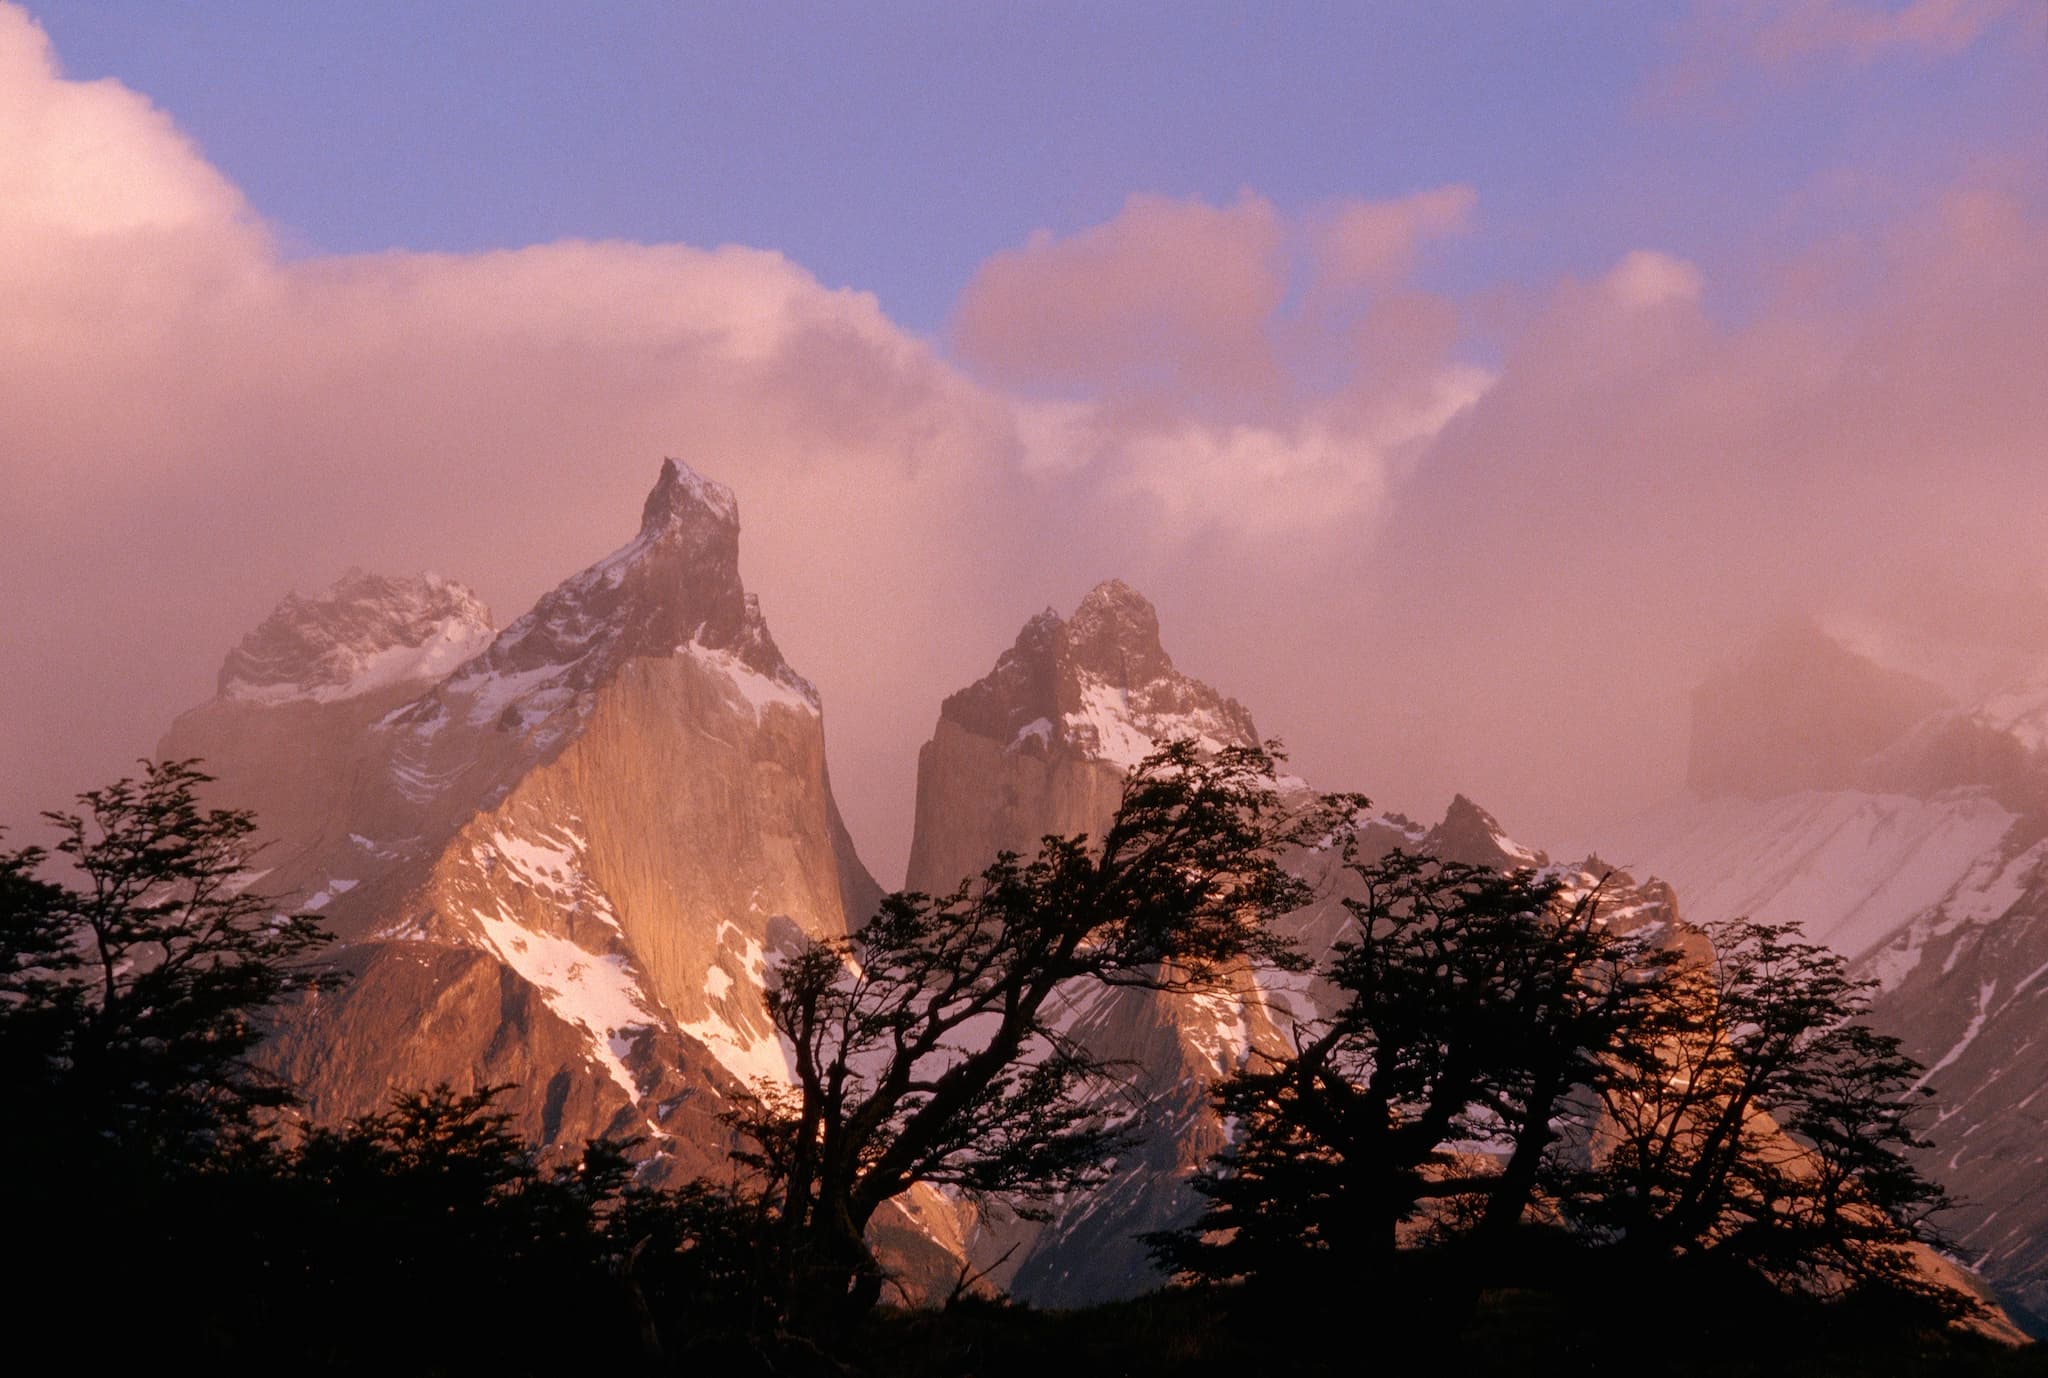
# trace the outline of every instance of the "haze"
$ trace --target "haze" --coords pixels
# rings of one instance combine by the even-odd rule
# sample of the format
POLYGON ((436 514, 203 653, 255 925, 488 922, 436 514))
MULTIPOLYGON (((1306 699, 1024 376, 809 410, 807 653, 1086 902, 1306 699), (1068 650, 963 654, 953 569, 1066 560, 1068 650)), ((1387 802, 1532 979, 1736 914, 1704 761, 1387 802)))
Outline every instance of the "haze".
POLYGON ((1028 616, 1115 574, 1151 595, 1178 663, 1246 703, 1312 781, 1425 815, 1465 790, 1533 844, 1573 836, 1680 786, 1690 688, 1760 630, 1795 615, 1886 631, 1940 675, 2048 648, 2048 9, 2025 0, 1801 1, 1664 7, 1159 8, 1032 7, 1000 18, 905 4, 846 15, 685 15, 668 6, 483 18, 458 7, 0 6, 0 821, 19 826, 145 755, 175 713, 207 698, 224 652, 287 591, 316 592, 350 566, 461 578, 509 622, 546 588, 628 539, 661 457, 677 455, 739 494, 743 569, 789 659, 822 690, 835 788, 868 865, 893 883, 907 854, 916 754, 945 695, 982 674, 1028 616))

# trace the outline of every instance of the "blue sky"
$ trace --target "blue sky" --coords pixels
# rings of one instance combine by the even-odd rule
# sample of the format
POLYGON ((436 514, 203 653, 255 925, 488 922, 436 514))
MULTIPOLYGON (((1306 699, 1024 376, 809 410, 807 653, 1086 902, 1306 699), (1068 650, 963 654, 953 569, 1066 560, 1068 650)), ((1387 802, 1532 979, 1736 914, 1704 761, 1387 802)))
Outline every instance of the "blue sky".
POLYGON ((479 250, 578 237, 774 247, 831 284, 875 292, 900 324, 934 333, 981 260, 1044 227, 1063 234, 1108 219, 1132 191, 1225 202, 1247 187, 1294 211, 1341 197, 1387 198, 1451 182, 1477 188, 1483 209, 1475 233, 1438 254, 1429 281, 1465 291, 1593 272, 1645 243, 1714 269, 1881 218, 1933 178, 2012 143, 2016 122, 2041 109, 2042 53, 2025 42, 1980 42, 1957 54, 1902 51, 1871 59, 1720 72, 1701 89, 1672 90, 1714 11, 1671 3, 825 5, 315 3, 46 0, 32 6, 74 77, 113 76, 154 99, 300 251, 479 250))

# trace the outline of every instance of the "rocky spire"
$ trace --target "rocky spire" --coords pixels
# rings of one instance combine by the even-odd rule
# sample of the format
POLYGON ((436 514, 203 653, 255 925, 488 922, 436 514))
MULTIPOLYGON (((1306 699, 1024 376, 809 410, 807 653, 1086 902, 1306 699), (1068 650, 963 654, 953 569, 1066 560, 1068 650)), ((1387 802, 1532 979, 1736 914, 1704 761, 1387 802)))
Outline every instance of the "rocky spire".
POLYGON ((490 704, 490 714, 527 727, 552 714, 635 658, 671 656, 690 648, 729 655, 745 667, 816 702, 815 690, 789 667, 770 636, 756 600, 745 591, 738 569, 738 507, 730 490, 667 458, 643 506, 640 530, 631 542, 549 592, 447 683, 450 692, 490 704))
POLYGON ((657 481, 643 505, 640 539, 650 541, 670 532, 681 532, 702 526, 730 527, 736 534, 739 525, 737 503, 732 491, 724 485, 705 478, 673 458, 664 458, 657 481))
POLYGON ((1105 682, 1123 688, 1143 685, 1173 673, 1173 663, 1161 644, 1157 611, 1145 597, 1117 578, 1099 584, 1085 596, 1066 625, 1068 651, 1077 666, 1105 682))
POLYGON ((1544 854, 1526 849, 1508 837, 1498 821, 1488 811, 1461 793, 1454 797, 1443 819, 1425 837, 1420 850, 1450 860, 1509 871, 1522 866, 1547 864, 1544 854))
POLYGON ((940 716, 973 734, 1011 746, 1047 750, 1059 742, 1122 769, 1147 753, 1155 742, 1187 735, 1214 745, 1255 744, 1259 739, 1249 713, 1241 705, 1179 671, 1161 644, 1157 612, 1145 596, 1114 578, 1091 589, 1068 620, 1049 609, 1028 621, 986 677, 946 699, 940 716))

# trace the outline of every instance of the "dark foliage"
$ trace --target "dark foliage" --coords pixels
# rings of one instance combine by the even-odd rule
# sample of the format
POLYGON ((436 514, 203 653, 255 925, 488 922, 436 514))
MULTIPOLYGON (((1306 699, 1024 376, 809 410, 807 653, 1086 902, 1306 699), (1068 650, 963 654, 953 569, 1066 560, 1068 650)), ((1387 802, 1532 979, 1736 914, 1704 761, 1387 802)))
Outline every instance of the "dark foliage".
POLYGON ((1637 1254, 1712 1255, 1747 1265, 1782 1284, 1825 1296, 1871 1287, 1941 1301, 1950 1296, 1921 1279, 1910 1250, 1947 1198, 1907 1159, 1906 1150, 1924 1146, 1911 1129, 1911 1114, 1926 1095, 1919 1065, 1900 1052, 1898 1041, 1860 1022, 1871 983, 1850 980, 1839 955, 1799 939, 1796 927, 1743 921, 1711 927, 1714 961, 1683 972, 1659 1007, 1648 1051, 1603 1085, 1604 1123, 1613 1143, 1573 1211, 1606 1237, 1637 1254))
POLYGON ((1606 1081, 1655 1006, 1670 964, 1641 937, 1616 934, 1600 915, 1600 888, 1567 897, 1558 879, 1512 874, 1397 851, 1373 862, 1346 861, 1358 893, 1346 899, 1354 930, 1322 972, 1342 1000, 1332 1018, 1298 1030, 1292 1055, 1257 1061, 1218 1089, 1220 1104, 1240 1125, 1241 1141, 1198 1184, 1212 1204, 1196 1226, 1154 1241, 1161 1259, 1180 1272, 1219 1278, 1265 1274, 1271 1279, 1339 1265, 1384 1275, 1420 1213, 1442 1234, 1459 1228, 1493 1244, 1517 1225, 1558 1163, 1553 1148, 1568 1137, 1584 1143, 1586 1092, 1606 1081))
POLYGON ((580 1371, 1040 1375, 1046 1366, 1135 1374, 1356 1371, 1361 1362, 1520 1374, 1540 1352, 1577 1371, 1710 1373, 2041 1373, 2044 1363, 1946 1330, 1955 1299, 1917 1280, 1905 1252, 1941 1196, 1904 1161, 1916 1065, 1856 1019, 1864 993, 1833 957, 1784 929, 1742 924, 1715 931, 1715 967, 1682 964, 1600 923, 1599 894, 1567 896, 1552 882, 1401 856, 1354 868, 1356 933, 1321 974, 1348 997, 1336 1017, 1223 1091, 1243 1142, 1210 1179, 1211 1218, 1163 1245, 1190 1272, 1250 1279, 1052 1316, 974 1299, 920 1315, 870 1309, 863 1226, 877 1204, 919 1180, 1021 1205, 1088 1183, 1115 1131, 1094 1091, 1115 1075, 1061 1036, 1056 995, 1123 984, 1168 991, 1209 991, 1253 961, 1292 962, 1268 924, 1305 895, 1276 859, 1284 846, 1329 843, 1355 799, 1283 806, 1263 752, 1202 760, 1173 747, 1135 772, 1101 850, 1053 837, 1029 864, 1008 856, 952 896, 896 895, 854 939, 800 952, 773 997, 774 1017, 800 1050, 800 1095, 742 1111, 768 1191, 642 1187, 632 1142, 546 1158, 512 1133, 490 1087, 399 1092, 384 1110, 334 1127, 297 1124, 290 1094, 248 1061, 276 1002, 325 985, 317 929, 246 892, 248 815, 198 808, 193 763, 155 765, 52 816, 69 879, 37 848, 0 853, 0 1066, 11 1282, 0 1290, 0 1321, 24 1356, 34 1344, 85 1370, 555 1374, 580 1371))
POLYGON ((1467 1265, 1446 1304, 1468 1306, 1520 1232, 1547 1218, 1571 1246, 1657 1265, 1703 1259, 1814 1299, 1879 1294, 1904 1307, 1957 1316, 1976 1304, 1927 1275, 1912 1251, 1945 1198, 1906 1158, 1919 1066, 1860 1021, 1865 991, 1828 950, 1798 941, 1794 929, 1740 922, 1711 929, 1712 963, 1684 960, 1649 933, 1615 934, 1599 915, 1600 888, 1568 897, 1555 879, 1496 872, 1398 853, 1351 867, 1360 895, 1348 901, 1357 929, 1321 973, 1344 997, 1336 1015, 1299 1033, 1296 1050, 1224 1082, 1218 1100, 1240 1122, 1240 1138, 1198 1183, 1210 1204, 1195 1226, 1153 1239, 1156 1256, 1185 1277, 1253 1279, 1266 1288, 1299 1289, 1331 1271, 1378 1280, 1417 1267, 1418 1249, 1436 1248, 1467 1265))
POLYGON ((11 1112, 3 1155, 14 1164, 49 1158, 51 1169, 94 1172, 112 1154, 166 1173, 186 1168, 237 1136, 255 1132, 264 1112, 290 1102, 290 1092, 250 1064, 246 1055, 264 1033, 264 1016, 282 1000, 333 979, 311 959, 326 937, 308 917, 282 915, 248 889, 250 814, 200 807, 195 792, 209 779, 189 760, 146 764, 145 774, 79 796, 80 811, 45 814, 59 834, 55 849, 75 874, 70 883, 39 879, 46 857, 33 847, 0 856, 0 1041, 5 1043, 11 1112))
POLYGON ((574 1159, 546 1165, 491 1106, 499 1088, 398 1093, 386 1110, 336 1127, 299 1126, 287 1116, 294 1095, 248 1060, 279 1002, 332 984, 316 957, 324 935, 249 891, 248 814, 200 808, 195 793, 208 779, 190 762, 167 762, 80 798, 79 812, 50 814, 69 879, 44 878, 54 859, 35 847, 0 854, 0 1179, 14 1279, 0 1293, 0 1322, 11 1336, 42 1335, 65 1347, 67 1368, 160 1367, 172 1360, 228 1371, 290 1367, 352 1372, 556 1372, 594 1362, 637 1363, 691 1351, 724 1334, 743 1334, 760 1307, 759 1218, 751 1205, 705 1185, 666 1193, 636 1187, 630 1144, 594 1143, 574 1159))

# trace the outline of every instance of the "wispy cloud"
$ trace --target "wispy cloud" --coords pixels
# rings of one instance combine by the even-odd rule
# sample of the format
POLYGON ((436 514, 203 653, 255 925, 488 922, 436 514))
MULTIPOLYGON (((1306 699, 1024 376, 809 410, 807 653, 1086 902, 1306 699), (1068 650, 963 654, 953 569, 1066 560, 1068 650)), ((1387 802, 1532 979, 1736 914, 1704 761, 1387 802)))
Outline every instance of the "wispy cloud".
POLYGON ((1904 4, 1858 3, 1854 0, 1699 0, 1688 17, 1674 28, 1675 53, 1651 82, 1663 94, 1680 98, 1698 97, 1755 72, 1787 80, 1829 63, 1867 64, 1890 58, 1936 59, 1955 56, 1981 42, 2001 37, 2038 44, 2048 37, 2048 8, 2029 0, 1912 0, 1904 4))

